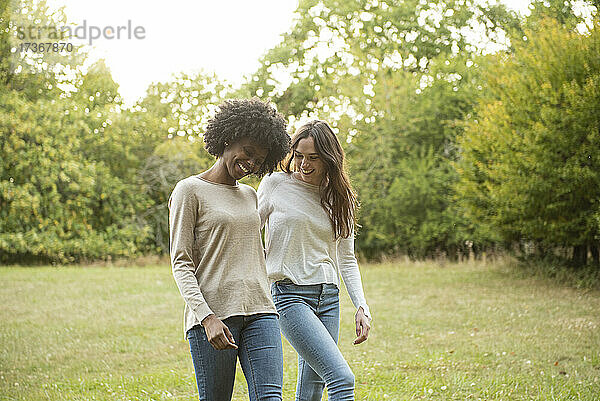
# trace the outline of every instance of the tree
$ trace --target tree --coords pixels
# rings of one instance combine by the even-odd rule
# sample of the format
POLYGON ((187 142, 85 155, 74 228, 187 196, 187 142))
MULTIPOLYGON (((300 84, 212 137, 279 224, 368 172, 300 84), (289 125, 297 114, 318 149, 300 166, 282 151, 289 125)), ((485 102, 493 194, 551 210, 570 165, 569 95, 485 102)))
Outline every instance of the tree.
MULTIPOLYGON (((474 240, 468 233, 467 225, 455 208, 453 183, 457 177, 451 164, 455 157, 455 135, 462 129, 458 123, 471 109, 478 94, 476 72, 465 63, 464 59, 454 59, 452 63, 433 66, 430 73, 438 77, 421 90, 418 77, 404 71, 382 74, 373 90, 379 95, 372 98, 374 108, 380 110, 377 115, 350 125, 350 130, 358 131, 347 146, 349 164, 361 201, 360 221, 362 225, 359 249, 368 256, 375 256, 379 253, 402 253, 418 258, 446 255, 454 259, 463 251, 465 240, 474 240)), ((341 132, 346 122, 340 120, 339 126, 341 132)))
POLYGON ((515 53, 509 56, 496 56, 487 66, 486 79, 487 85, 486 94, 459 141, 462 159, 457 166, 462 178, 457 189, 467 207, 470 219, 498 229, 505 241, 533 241, 542 252, 560 247, 573 248, 571 259, 575 265, 585 265, 589 248, 598 264, 598 242, 600 238, 600 228, 595 217, 600 207, 600 161, 596 155, 600 145, 600 31, 598 21, 589 34, 583 35, 563 27, 558 20, 546 19, 539 22, 535 30, 526 29, 527 41, 515 44, 515 53))
POLYGON ((316 107, 323 108, 326 104, 333 109, 348 102, 360 111, 365 109, 363 87, 375 85, 379 71, 402 70, 412 73, 427 74, 434 59, 442 62, 460 53, 475 54, 482 51, 491 44, 506 45, 505 30, 518 25, 516 15, 507 11, 504 6, 484 4, 470 0, 425 1, 413 0, 391 3, 362 0, 347 1, 331 0, 313 1, 304 0, 300 2, 296 12, 297 18, 290 32, 284 35, 282 42, 266 54, 261 61, 261 66, 248 84, 249 92, 253 95, 270 97, 277 103, 284 114, 299 117, 307 110, 316 107), (347 97, 346 92, 351 86, 357 88, 358 99, 347 97))
POLYGON ((68 100, 58 102, 42 99, 32 102, 11 91, 0 95, 0 210, 0 261, 7 262, 57 261, 61 262, 117 256, 130 257, 142 251, 147 241, 148 228, 138 224, 135 218, 137 210, 144 207, 144 202, 131 202, 130 189, 119 177, 115 177, 104 163, 89 159, 80 150, 82 146, 81 131, 89 132, 84 111, 68 100))
MULTIPOLYGON (((147 250, 150 228, 136 216, 152 203, 143 192, 138 191, 135 179, 139 162, 145 157, 130 151, 138 145, 125 132, 113 127, 112 123, 121 119, 121 102, 116 84, 102 60, 83 73, 80 56, 47 52, 43 54, 16 54, 4 76, 0 99, 0 261, 53 261, 60 262, 121 256, 131 257, 147 250), (72 74, 64 75, 69 68, 72 74)), ((18 1, 7 15, 10 19, 8 34, 11 39, 18 38, 19 28, 26 28, 28 23, 40 24, 44 27, 67 23, 63 12, 50 10, 44 2, 18 1)))
POLYGON ((259 69, 247 86, 251 94, 270 96, 284 113, 290 115, 291 123, 314 116, 330 121, 343 142, 348 155, 348 164, 361 203, 360 218, 361 228, 356 249, 372 258, 382 253, 407 252, 417 257, 447 253, 454 258, 466 236, 456 210, 452 210, 453 186, 448 184, 457 178, 450 165, 455 156, 454 136, 462 128, 455 124, 472 109, 477 93, 474 57, 493 43, 498 49, 507 47, 506 31, 519 26, 517 17, 503 6, 471 1, 426 2, 415 0, 400 2, 348 1, 300 1, 294 26, 280 44, 266 54, 259 69), (403 190, 403 185, 418 181, 433 195, 429 198, 430 213, 415 215, 405 205, 417 203, 420 195, 403 190), (424 173, 424 165, 435 170, 424 173))
POLYGON ((153 201, 153 205, 145 210, 140 216, 153 227, 154 244, 157 251, 163 253, 168 252, 169 246, 168 207, 168 201, 171 193, 177 182, 207 169, 214 163, 214 158, 205 151, 203 142, 199 139, 190 139, 178 136, 158 145, 151 156, 147 158, 139 173, 144 185, 146 193, 153 201))
POLYGON ((522 25, 530 29, 535 29, 538 24, 549 18, 555 20, 562 26, 567 29, 575 29, 578 25, 592 23, 593 15, 597 13, 600 1, 596 0, 589 1, 583 0, 533 0, 529 7, 531 11, 530 15, 524 20, 522 25))
POLYGON ((32 0, 1 0, 0 7, 0 82, 3 83, 2 90, 14 90, 19 92, 29 100, 34 100, 43 97, 47 99, 55 99, 62 93, 61 84, 67 84, 72 83, 72 73, 81 72, 82 66, 87 54, 81 46, 73 46, 72 51, 36 51, 23 49, 21 45, 34 43, 36 45, 60 41, 60 29, 67 25, 67 19, 63 9, 54 10, 50 8, 45 0, 36 1, 32 0), (39 26, 46 29, 38 30, 39 26))

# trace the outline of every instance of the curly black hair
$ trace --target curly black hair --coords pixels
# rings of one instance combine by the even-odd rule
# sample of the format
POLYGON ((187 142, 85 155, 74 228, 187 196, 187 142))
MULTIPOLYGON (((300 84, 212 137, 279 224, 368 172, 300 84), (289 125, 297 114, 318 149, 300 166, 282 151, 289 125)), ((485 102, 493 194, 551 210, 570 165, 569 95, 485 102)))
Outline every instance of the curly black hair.
POLYGON ((272 173, 277 165, 290 152, 291 139, 286 131, 287 125, 285 119, 268 102, 264 102, 254 96, 252 99, 236 99, 228 100, 219 105, 219 109, 215 116, 209 120, 204 136, 205 148, 212 156, 219 157, 223 154, 226 144, 232 144, 244 137, 250 138, 268 150, 265 161, 255 175, 262 176, 268 173, 272 173))

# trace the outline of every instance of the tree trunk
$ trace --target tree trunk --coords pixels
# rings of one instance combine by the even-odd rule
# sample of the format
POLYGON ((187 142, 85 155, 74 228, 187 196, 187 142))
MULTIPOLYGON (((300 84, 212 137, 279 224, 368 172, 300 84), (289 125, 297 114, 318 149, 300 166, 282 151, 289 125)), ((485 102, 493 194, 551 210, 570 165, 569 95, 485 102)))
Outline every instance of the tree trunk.
POLYGON ((590 251, 592 260, 594 265, 596 266, 600 266, 600 256, 599 247, 596 243, 596 245, 590 245, 590 251))
POLYGON ((543 244, 538 242, 537 244, 536 242, 536 250, 541 260, 546 259, 549 253, 549 248, 543 244))
POLYGON ((573 247, 573 253, 571 262, 574 267, 578 268, 584 266, 587 262, 587 245, 578 245, 573 247))

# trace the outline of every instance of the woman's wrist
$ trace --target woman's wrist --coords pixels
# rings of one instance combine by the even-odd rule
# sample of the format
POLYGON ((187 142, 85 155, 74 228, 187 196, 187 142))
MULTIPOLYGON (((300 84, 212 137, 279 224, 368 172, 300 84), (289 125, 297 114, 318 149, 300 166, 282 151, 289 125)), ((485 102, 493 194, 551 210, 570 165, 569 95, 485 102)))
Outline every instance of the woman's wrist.
POLYGON ((208 314, 203 320, 202 318, 201 325, 205 328, 208 323, 209 325, 211 321, 216 318, 216 315, 214 314, 208 314))
POLYGON ((372 317, 371 317, 369 308, 365 306, 361 305, 357 308, 356 316, 357 315, 360 313, 362 313, 370 322, 372 319, 372 317))

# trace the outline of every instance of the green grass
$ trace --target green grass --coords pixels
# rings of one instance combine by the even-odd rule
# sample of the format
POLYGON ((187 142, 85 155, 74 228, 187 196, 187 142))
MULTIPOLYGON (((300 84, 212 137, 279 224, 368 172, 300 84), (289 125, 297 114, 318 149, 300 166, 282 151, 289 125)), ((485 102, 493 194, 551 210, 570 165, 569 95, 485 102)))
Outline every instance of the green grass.
MULTIPOLYGON (((600 393, 600 293, 562 287, 544 280, 517 276, 504 266, 453 265, 389 263, 362 267, 365 289, 374 317, 371 338, 361 346, 353 346, 353 310, 345 291, 342 300, 342 324, 340 345, 356 376, 357 400, 599 400, 600 393)), ((0 267, 0 400, 197 400, 193 369, 182 331, 182 301, 167 266, 139 268, 89 267, 0 267)), ((285 342, 284 400, 292 400, 295 387, 296 357, 292 348, 285 342)), ((233 400, 247 400, 244 377, 238 372, 233 400)))

